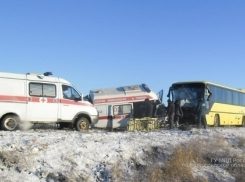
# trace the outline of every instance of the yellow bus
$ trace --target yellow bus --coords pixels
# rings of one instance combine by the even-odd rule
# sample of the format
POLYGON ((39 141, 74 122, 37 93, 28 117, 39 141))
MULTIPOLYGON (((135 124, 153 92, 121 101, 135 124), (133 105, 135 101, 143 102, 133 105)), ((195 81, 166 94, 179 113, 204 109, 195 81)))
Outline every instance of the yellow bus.
POLYGON ((183 112, 183 115, 179 123, 197 124, 197 117, 195 111, 197 104, 197 99, 202 97, 203 101, 202 107, 204 115, 205 116, 201 118, 206 120, 207 125, 216 127, 221 126, 228 125, 245 126, 245 89, 237 89, 224 86, 215 83, 204 81, 192 81, 188 82, 181 82, 173 83, 169 90, 168 96, 170 100, 175 101, 178 99, 183 112))

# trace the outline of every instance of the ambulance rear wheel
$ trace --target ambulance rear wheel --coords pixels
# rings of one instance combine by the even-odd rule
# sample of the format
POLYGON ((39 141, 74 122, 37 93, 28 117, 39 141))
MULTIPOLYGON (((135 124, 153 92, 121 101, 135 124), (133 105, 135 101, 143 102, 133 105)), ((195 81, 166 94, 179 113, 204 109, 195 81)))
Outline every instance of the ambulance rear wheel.
POLYGON ((78 131, 84 131, 88 130, 89 126, 89 122, 87 118, 83 117, 82 117, 80 118, 79 118, 75 124, 75 129, 78 131))
POLYGON ((1 128, 4 130, 9 131, 13 131, 18 129, 19 125, 20 122, 19 117, 18 117, 14 115, 7 115, 2 119, 1 124, 1 128))

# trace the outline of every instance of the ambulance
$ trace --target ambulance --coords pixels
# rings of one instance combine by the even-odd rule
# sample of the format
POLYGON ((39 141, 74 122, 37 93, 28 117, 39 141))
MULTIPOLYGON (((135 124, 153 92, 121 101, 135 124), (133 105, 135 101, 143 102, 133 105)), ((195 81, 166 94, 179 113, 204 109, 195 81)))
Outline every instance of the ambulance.
POLYGON ((61 127, 68 126, 68 125, 73 127, 78 131, 87 130, 92 125, 98 122, 98 110, 89 102, 83 100, 83 95, 66 80, 58 77, 53 77, 51 72, 47 72, 43 74, 39 73, 33 73, 21 74, 0 72, 0 125, 3 130, 11 131, 19 129, 20 125, 28 123, 35 124, 53 124, 58 123, 61 127))
POLYGON ((86 99, 92 103, 97 109, 99 113, 99 121, 93 126, 99 128, 120 128, 125 129, 129 120, 133 118, 142 118, 142 107, 144 104, 145 99, 149 99, 153 105, 153 110, 152 117, 158 117, 163 116, 164 112, 164 104, 163 106, 162 101, 163 89, 157 94, 150 90, 150 88, 145 84, 138 84, 140 85, 121 86, 123 87, 106 88, 96 89, 90 90, 89 95, 86 96, 86 99))

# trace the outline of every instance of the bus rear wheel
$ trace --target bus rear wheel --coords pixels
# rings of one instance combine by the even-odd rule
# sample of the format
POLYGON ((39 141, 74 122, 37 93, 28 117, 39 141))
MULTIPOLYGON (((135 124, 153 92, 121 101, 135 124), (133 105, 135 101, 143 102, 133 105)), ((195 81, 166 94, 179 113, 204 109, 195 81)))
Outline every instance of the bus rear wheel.
POLYGON ((242 127, 245 127, 245 117, 243 117, 242 123, 242 127))
POLYGON ((219 116, 216 114, 214 118, 214 127, 218 127, 220 125, 219 116))

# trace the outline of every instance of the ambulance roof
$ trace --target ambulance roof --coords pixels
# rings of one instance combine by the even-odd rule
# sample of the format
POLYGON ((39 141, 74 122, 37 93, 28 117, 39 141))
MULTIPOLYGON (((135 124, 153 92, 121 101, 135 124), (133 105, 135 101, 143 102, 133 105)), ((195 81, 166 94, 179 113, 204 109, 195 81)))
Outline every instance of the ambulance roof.
POLYGON ((21 79, 26 79, 26 75, 24 74, 10 73, 4 72, 0 72, 0 78, 6 78, 21 79))
POLYGON ((118 87, 106 88, 96 89, 90 90, 90 97, 93 103, 99 103, 116 102, 131 101, 129 100, 141 101, 147 99, 145 98, 153 99, 157 99, 157 95, 148 88, 146 84, 143 84, 139 85, 134 85, 118 87))
POLYGON ((51 72, 41 73, 32 73, 22 74, 14 73, 0 72, 0 78, 4 78, 19 79, 24 79, 22 80, 26 79, 36 81, 41 81, 54 82, 58 82, 58 81, 62 83, 70 84, 67 80, 60 78, 51 76, 48 74, 46 75, 48 76, 44 76, 47 74, 45 73, 49 73, 51 72))

